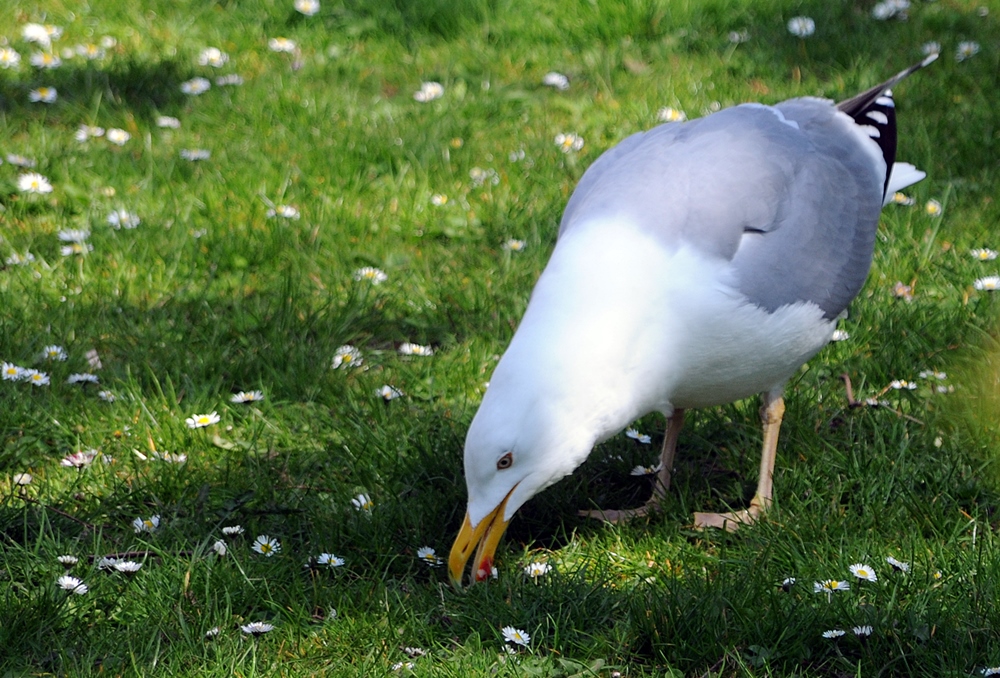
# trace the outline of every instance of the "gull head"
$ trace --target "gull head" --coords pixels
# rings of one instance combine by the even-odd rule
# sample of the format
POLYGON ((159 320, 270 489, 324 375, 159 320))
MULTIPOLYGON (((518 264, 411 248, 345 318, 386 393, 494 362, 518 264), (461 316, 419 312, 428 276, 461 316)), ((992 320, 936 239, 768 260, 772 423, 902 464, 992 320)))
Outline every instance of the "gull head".
POLYGON ((585 460, 594 443, 594 437, 572 435, 586 429, 577 423, 575 427, 563 425, 575 418, 568 416, 573 401, 540 393, 532 384, 538 375, 522 369, 510 370, 506 367, 518 361, 508 352, 495 373, 482 403, 468 431, 464 453, 464 465, 469 498, 466 515, 449 557, 449 575, 454 587, 460 588, 467 563, 472 556, 472 581, 484 581, 491 576, 495 551, 514 514, 528 499, 572 472, 585 460))

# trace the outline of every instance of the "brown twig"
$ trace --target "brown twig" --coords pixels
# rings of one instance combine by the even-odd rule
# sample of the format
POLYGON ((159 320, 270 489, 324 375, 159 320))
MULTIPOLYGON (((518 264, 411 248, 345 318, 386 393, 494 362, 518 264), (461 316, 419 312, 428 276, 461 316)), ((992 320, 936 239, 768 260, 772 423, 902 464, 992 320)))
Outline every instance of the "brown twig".
POLYGON ((96 529, 95 525, 67 513, 61 510, 43 503, 35 499, 23 495, 19 497, 27 502, 32 503, 54 512, 64 517, 81 524, 90 529, 96 529))
MULTIPOLYGON (((866 406, 875 407, 881 406, 878 400, 881 397, 892 388, 891 386, 883 388, 876 396, 865 401, 856 400, 854 396, 851 381, 849 375, 845 373, 840 376, 845 384, 846 396, 849 409, 853 409, 866 406)), ((887 408, 898 416, 913 422, 924 427, 925 422, 888 406, 887 408)))

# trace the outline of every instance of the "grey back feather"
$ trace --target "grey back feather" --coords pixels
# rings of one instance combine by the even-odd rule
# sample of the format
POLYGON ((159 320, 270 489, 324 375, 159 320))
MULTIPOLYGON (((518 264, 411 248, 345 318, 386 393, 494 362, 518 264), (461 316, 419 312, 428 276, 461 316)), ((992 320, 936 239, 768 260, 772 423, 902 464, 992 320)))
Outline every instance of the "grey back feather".
POLYGON ((869 269, 886 170, 845 126, 832 103, 816 99, 796 99, 774 107, 786 118, 761 105, 739 106, 688 123, 671 123, 631 136, 601 156, 585 173, 564 212, 560 235, 586 220, 608 217, 614 222, 626 220, 654 234, 667 247, 689 246, 731 261, 735 287, 751 302, 772 312, 783 305, 804 301, 815 302, 829 319, 838 316, 860 289, 869 269))

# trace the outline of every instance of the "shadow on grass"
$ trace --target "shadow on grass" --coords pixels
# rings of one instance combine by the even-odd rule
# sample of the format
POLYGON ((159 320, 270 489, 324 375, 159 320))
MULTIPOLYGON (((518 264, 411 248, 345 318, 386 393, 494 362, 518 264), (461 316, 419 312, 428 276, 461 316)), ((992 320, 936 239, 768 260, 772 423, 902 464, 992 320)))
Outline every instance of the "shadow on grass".
POLYGON ((71 128, 81 121, 80 111, 94 111, 105 104, 124 109, 150 124, 156 115, 177 111, 189 97, 180 90, 181 83, 195 76, 191 69, 171 60, 151 61, 117 57, 104 64, 100 62, 80 64, 77 59, 51 71, 34 71, 17 79, 6 77, 0 79, 0 113, 21 119, 44 120, 48 124, 62 124, 71 128), (59 100, 53 105, 29 102, 29 91, 43 86, 56 88, 59 100))

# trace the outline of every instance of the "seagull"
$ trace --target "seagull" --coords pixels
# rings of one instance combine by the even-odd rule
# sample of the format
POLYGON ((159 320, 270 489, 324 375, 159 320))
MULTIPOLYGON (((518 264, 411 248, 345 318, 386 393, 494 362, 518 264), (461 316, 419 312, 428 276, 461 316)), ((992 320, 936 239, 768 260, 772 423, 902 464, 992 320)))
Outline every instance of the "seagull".
POLYGON ((884 82, 839 104, 815 97, 794 98, 772 106, 753 103, 735 106, 693 121, 668 123, 629 137, 601 155, 584 174, 565 208, 553 253, 533 291, 519 327, 495 369, 465 441, 464 464, 468 495, 467 513, 449 556, 449 577, 457 588, 474 549, 473 581, 489 578, 496 548, 515 512, 530 498, 574 471, 597 445, 648 412, 663 412, 667 424, 654 496, 645 506, 625 511, 586 511, 582 514, 614 522, 655 511, 669 487, 673 459, 686 410, 723 404, 762 394, 763 447, 757 491, 748 509, 726 513, 695 513, 694 525, 732 530, 757 520, 772 501, 772 477, 787 380, 831 339, 837 322, 863 285, 870 268, 880 211, 896 192, 926 176, 910 164, 896 162, 896 119, 891 87, 934 60, 934 54, 884 82))

